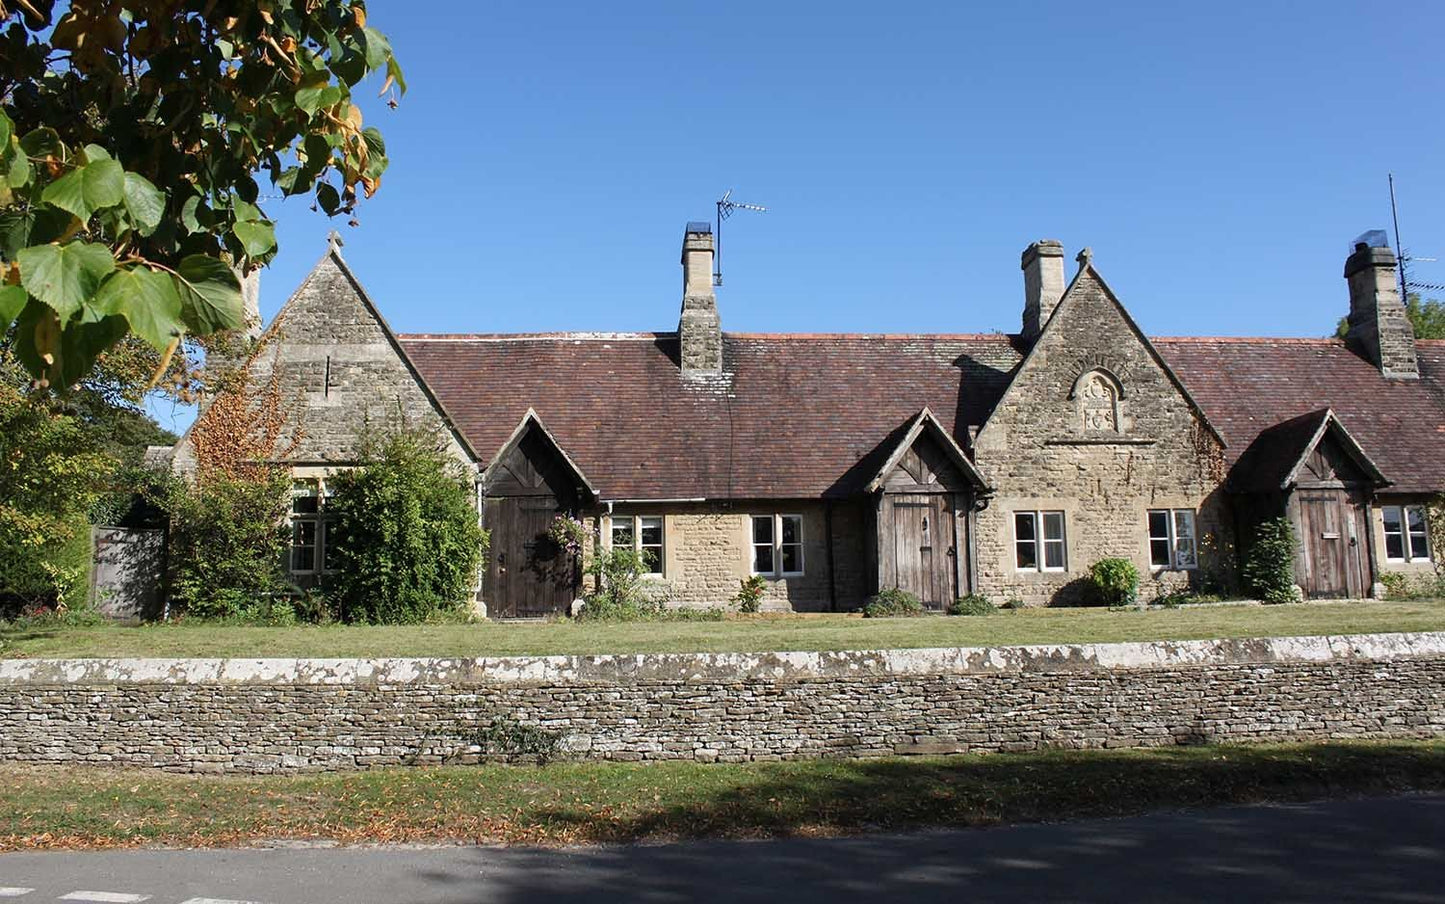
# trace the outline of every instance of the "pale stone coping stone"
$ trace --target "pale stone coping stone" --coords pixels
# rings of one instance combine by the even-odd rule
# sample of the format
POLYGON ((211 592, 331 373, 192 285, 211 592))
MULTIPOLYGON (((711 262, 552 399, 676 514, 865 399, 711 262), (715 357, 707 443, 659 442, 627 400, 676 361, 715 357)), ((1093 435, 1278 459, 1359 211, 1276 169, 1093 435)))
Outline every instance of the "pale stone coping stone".
POLYGON ((84 659, 0 659, 0 686, 140 684, 209 685, 431 685, 703 682, 926 675, 965 675, 1036 671, 1050 672, 1356 660, 1376 660, 1445 655, 1445 632, 1375 634, 1077 644, 807 652, 724 653, 660 653, 617 655, 458 658, 84 659))

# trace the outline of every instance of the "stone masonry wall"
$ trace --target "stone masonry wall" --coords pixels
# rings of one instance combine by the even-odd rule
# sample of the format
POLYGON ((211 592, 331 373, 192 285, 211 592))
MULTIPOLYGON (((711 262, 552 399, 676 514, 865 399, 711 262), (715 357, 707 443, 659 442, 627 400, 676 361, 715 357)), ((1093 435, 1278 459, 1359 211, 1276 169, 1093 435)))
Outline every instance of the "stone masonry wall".
POLYGON ((1219 488, 1224 477, 1222 449, 1124 316, 1099 278, 1088 268, 1066 296, 976 441, 976 459, 998 492, 977 518, 976 552, 980 591, 1000 602, 1013 596, 1032 604, 1069 602, 1077 598, 1092 563, 1105 556, 1132 559, 1141 574, 1144 595, 1233 574, 1231 517, 1219 488), (1014 513, 1021 511, 1064 511, 1066 526, 1066 570, 1058 572, 1018 570, 1015 563, 1014 513), (1199 568, 1193 571, 1154 570, 1150 567, 1147 515, 1148 509, 1188 509, 1196 513, 1199 568), (1088 397, 1091 378, 1103 380, 1100 396, 1088 397))
POLYGON ((1445 633, 1034 647, 804 653, 647 655, 474 660, 0 660, 0 760, 37 764, 99 764, 194 772, 284 772, 477 761, 479 751, 466 745, 466 733, 500 716, 558 733, 569 756, 586 759, 728 761, 1262 741, 1428 737, 1445 733, 1445 633))
MULTIPOLYGON (((780 611, 827 611, 831 603, 830 593, 836 593, 839 610, 857 609, 867 595, 865 584, 863 519, 856 503, 838 503, 833 508, 833 583, 830 588, 826 503, 815 501, 741 501, 725 507, 700 503, 642 504, 616 505, 614 516, 661 515, 664 519, 664 574, 658 579, 669 602, 681 606, 726 606, 738 591, 740 582, 749 576, 751 564, 750 522, 751 515, 796 514, 803 515, 804 573, 798 576, 767 577, 763 608, 780 611)), ((607 516, 602 516, 603 536, 609 536, 607 516)))

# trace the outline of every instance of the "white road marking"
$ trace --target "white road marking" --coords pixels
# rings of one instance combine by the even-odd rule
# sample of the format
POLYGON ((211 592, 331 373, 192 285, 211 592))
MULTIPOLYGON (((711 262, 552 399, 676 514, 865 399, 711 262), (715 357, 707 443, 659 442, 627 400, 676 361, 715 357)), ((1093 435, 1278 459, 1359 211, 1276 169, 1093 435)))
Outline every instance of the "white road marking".
POLYGON ((147 895, 98 891, 75 891, 60 897, 59 900, 68 901, 97 902, 95 904, 136 904, 149 900, 151 896, 147 895))
POLYGON ((180 904, 257 904, 257 902, 249 902, 226 899, 220 899, 201 897, 189 899, 180 904))
POLYGON ((0 898, 19 897, 33 892, 35 889, 31 888, 17 887, 0 887, 0 898))

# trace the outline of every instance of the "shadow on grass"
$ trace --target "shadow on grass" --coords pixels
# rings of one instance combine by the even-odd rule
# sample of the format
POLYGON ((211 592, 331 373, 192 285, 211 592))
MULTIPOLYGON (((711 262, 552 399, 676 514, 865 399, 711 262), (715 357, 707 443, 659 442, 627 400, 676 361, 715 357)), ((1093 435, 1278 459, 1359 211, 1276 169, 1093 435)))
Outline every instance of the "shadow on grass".
POLYGON ((867 761, 846 760, 779 763, 757 771, 746 780, 712 788, 695 788, 688 799, 622 815, 563 806, 533 812, 535 822, 590 841, 625 842, 653 839, 814 835, 923 827, 956 827, 1135 814, 1155 810, 1445 789, 1445 747, 1433 745, 1343 743, 1284 747, 1199 747, 1109 751, 1058 751, 1034 754, 867 761))

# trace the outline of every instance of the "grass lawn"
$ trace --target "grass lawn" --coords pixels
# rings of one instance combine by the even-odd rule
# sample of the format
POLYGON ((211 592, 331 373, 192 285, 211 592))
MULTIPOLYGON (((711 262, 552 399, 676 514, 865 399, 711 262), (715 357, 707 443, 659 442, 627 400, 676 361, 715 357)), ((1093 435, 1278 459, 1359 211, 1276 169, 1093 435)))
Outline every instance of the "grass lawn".
POLYGON ((531 843, 617 842, 681 838, 818 835, 931 826, 965 826, 1139 813, 1148 810, 1445 788, 1445 741, 1075 751, 911 759, 827 760, 729 765, 565 763, 540 766, 442 767, 303 776, 205 777, 118 770, 0 766, 0 850, 147 845, 227 846, 268 839, 330 839, 349 843, 445 841, 531 843))
POLYGON ((864 619, 855 615, 794 615, 739 617, 720 622, 583 623, 568 621, 514 624, 493 622, 426 626, 313 626, 274 628, 179 622, 131 627, 115 625, 76 627, 0 623, 0 657, 450 657, 655 652, 735 652, 789 650, 829 650, 1093 642, 1445 630, 1445 601, 1319 603, 1273 606, 1186 607, 1172 610, 1033 609, 972 617, 932 617, 908 619, 864 619))

